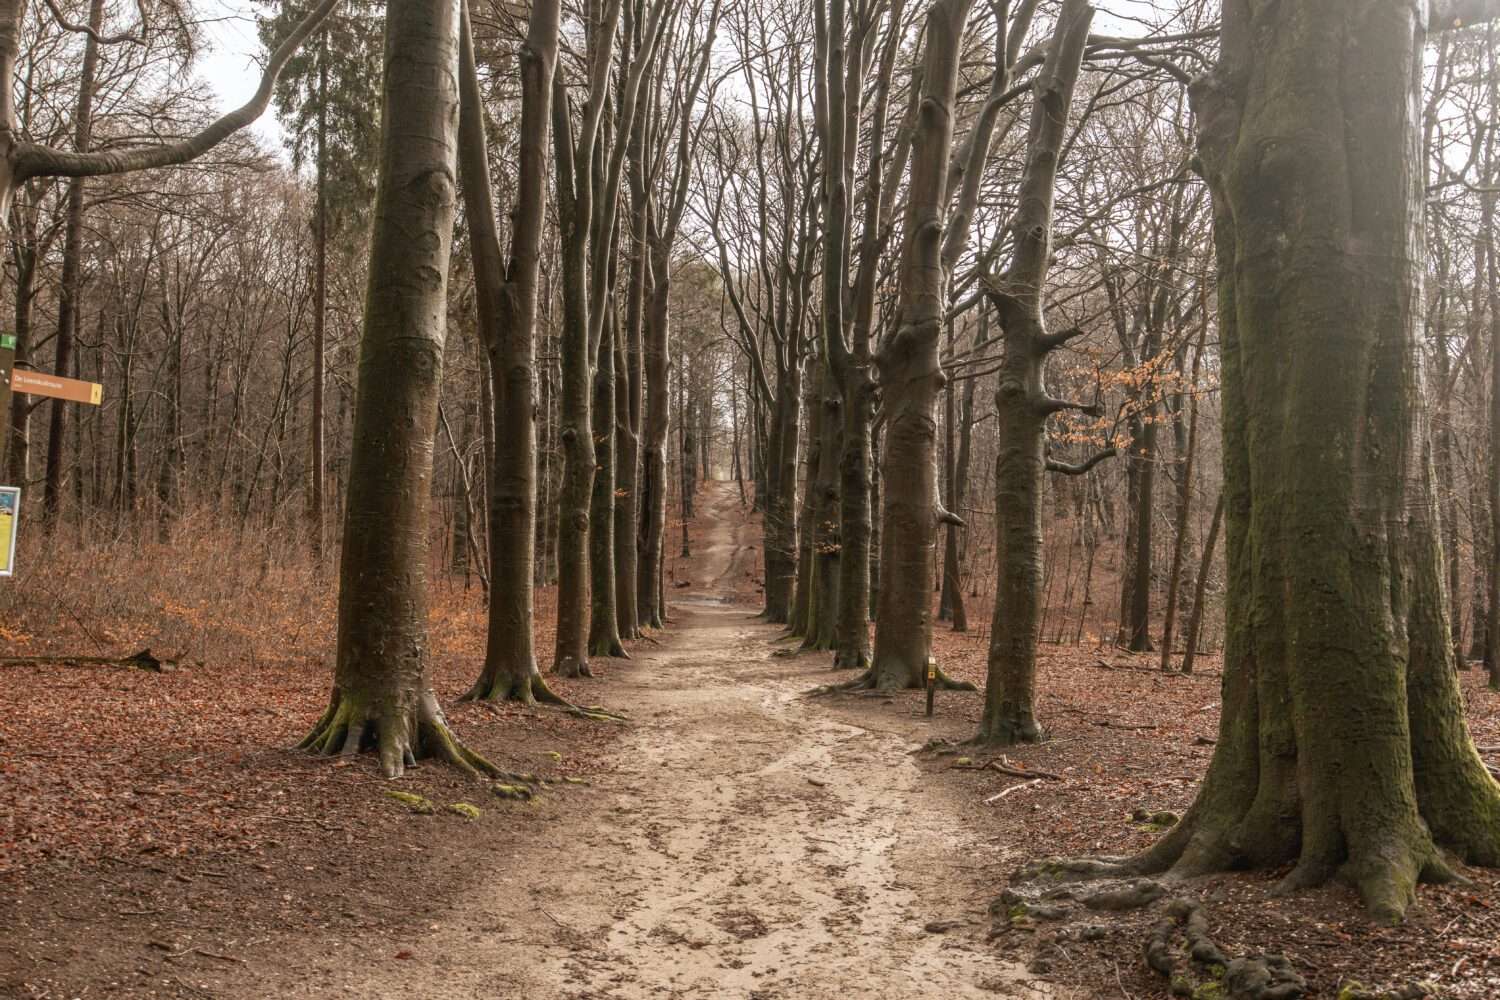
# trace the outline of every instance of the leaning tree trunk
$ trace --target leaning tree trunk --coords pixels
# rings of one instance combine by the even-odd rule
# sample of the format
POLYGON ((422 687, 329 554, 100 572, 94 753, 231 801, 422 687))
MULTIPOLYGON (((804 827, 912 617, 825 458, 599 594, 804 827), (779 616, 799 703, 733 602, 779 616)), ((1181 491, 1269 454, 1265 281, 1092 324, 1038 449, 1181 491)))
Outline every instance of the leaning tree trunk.
MULTIPOLYGON (((1283 886, 1296 889, 1339 875, 1356 887, 1378 921, 1399 921, 1420 880, 1449 877, 1439 846, 1470 864, 1500 865, 1500 793, 1467 735, 1443 606, 1437 526, 1416 340, 1421 299, 1419 100, 1426 29, 1415 5, 1397 0, 1285 0, 1275 5, 1226 5, 1219 67, 1193 87, 1201 157, 1213 196, 1218 257, 1228 580, 1225 668, 1219 741, 1196 802, 1172 833, 1126 866, 1132 871, 1192 874, 1232 867, 1294 865, 1283 886)), ((1456 15, 1437 3, 1432 25, 1446 28, 1456 15)))
POLYGON ((1194 599, 1186 630, 1180 671, 1185 674, 1192 674, 1204 618, 1207 583, 1213 562, 1213 556, 1223 519, 1224 503, 1222 492, 1216 501, 1208 532, 1204 540, 1195 585, 1194 599))
POLYGON ((946 293, 941 255, 949 163, 953 137, 953 109, 964 31, 972 0, 937 0, 927 17, 920 111, 914 141, 907 196, 896 321, 882 338, 875 359, 886 419, 879 595, 872 666, 866 681, 878 690, 922 686, 931 649, 933 571, 938 520, 936 469, 936 402, 945 380, 939 360, 939 343, 946 293))
POLYGON ((486 435, 497 442, 488 469, 488 523, 491 584, 485 663, 478 679, 465 698, 487 700, 558 701, 539 674, 533 635, 537 509, 537 461, 535 339, 541 237, 544 226, 548 125, 560 19, 560 0, 540 0, 532 6, 526 38, 520 52, 521 89, 516 206, 512 218, 512 254, 505 272, 492 197, 479 84, 466 32, 463 51, 461 147, 466 216, 472 246, 480 331, 486 347, 494 417, 486 435))
POLYGON ((341 562, 336 673, 328 709, 301 745, 329 755, 373 747, 385 776, 395 777, 420 756, 433 755, 469 770, 494 768, 459 744, 444 719, 429 678, 427 564, 433 444, 443 359, 449 255, 453 229, 459 106, 459 3, 389 0, 387 16, 381 151, 375 206, 341 562))

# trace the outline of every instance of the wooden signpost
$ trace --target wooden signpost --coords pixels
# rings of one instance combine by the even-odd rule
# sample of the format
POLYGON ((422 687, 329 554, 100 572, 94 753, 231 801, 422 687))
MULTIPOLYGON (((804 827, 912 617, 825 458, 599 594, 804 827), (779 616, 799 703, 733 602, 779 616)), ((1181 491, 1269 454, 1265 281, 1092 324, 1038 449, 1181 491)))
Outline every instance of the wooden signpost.
MULTIPOLYGON (((15 368, 16 338, 13 333, 0 333, 0 478, 6 474, 11 433, 12 395, 18 393, 56 398, 63 401, 99 406, 102 401, 102 385, 61 376, 15 368)), ((21 485, 0 487, 0 550, 0 576, 10 576, 13 572, 21 485)))

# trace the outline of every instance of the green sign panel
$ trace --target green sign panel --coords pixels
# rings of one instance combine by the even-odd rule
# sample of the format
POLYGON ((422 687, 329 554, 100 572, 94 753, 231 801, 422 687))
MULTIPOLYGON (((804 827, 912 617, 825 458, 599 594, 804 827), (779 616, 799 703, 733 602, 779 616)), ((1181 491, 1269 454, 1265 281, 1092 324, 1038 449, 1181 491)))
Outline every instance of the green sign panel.
POLYGON ((7 350, 14 350, 16 347, 16 338, 14 334, 0 334, 0 349, 7 350))

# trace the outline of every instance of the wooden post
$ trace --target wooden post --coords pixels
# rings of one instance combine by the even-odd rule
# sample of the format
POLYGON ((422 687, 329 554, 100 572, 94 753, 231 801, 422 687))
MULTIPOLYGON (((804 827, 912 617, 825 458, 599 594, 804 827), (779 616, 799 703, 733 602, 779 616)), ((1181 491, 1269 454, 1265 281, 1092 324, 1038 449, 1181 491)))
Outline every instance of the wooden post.
MULTIPOLYGON (((11 434, 11 377, 14 367, 17 341, 14 333, 0 333, 0 470, 7 467, 8 451, 11 434)), ((5 474, 0 471, 0 481, 5 474)))

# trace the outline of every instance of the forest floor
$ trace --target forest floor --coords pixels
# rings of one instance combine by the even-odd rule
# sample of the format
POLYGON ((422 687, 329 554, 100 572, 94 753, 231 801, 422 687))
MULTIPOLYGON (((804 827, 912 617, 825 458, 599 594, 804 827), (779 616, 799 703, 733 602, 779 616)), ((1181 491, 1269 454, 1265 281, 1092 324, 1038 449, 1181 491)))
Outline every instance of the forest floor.
MULTIPOLYGON (((729 484, 710 485, 692 527, 693 556, 670 563, 672 626, 656 640, 631 643, 632 661, 599 661, 601 679, 574 684, 569 695, 627 712, 628 727, 579 722, 549 710, 454 707, 449 716, 470 744, 503 766, 589 782, 557 785, 531 803, 505 802, 446 768, 420 767, 392 786, 378 781, 368 760, 326 762, 286 752, 327 695, 326 649, 267 654, 279 591, 263 578, 255 595, 267 618, 246 630, 245 648, 263 650, 247 669, 235 643, 216 633, 198 660, 169 675, 96 667, 2 667, 9 705, 0 724, 0 996, 561 998, 727 997, 760 1000, 958 997, 1157 998, 1166 991, 1141 960, 1141 940, 1160 907, 1086 919, 1101 931, 1079 942, 1077 927, 992 921, 985 911, 1020 863, 1053 854, 1130 853, 1161 834, 1130 818, 1136 808, 1183 810, 1191 800, 1217 726, 1217 661, 1193 677, 1161 676, 1153 661, 1107 647, 1047 648, 1039 672, 1049 742, 1011 752, 1008 765, 1054 772, 1061 780, 1028 780, 960 765, 958 757, 914 753, 930 736, 965 737, 979 716, 976 694, 941 693, 930 720, 916 691, 893 698, 805 695, 835 680, 826 654, 802 653, 753 617, 760 533, 729 484), (483 808, 480 819, 416 814, 384 794, 389 787, 483 808)), ((1473 872, 1470 885, 1425 888, 1404 926, 1372 928, 1351 893, 1335 887, 1274 899, 1271 872, 1228 875, 1193 884, 1226 951, 1286 953, 1324 998, 1348 977, 1381 987, 1428 979, 1456 999, 1500 996, 1500 886, 1493 872, 1473 872)), ((435 678, 445 699, 477 668, 468 646, 483 632, 478 600, 437 589, 435 678)), ((27 652, 48 652, 81 638, 13 607, 0 640, 27 652)), ((935 641, 945 668, 980 681, 984 634, 940 631, 935 641)), ((1470 671, 1464 689, 1480 744, 1498 743, 1496 697, 1477 690, 1470 671)), ((331 608, 322 597, 296 614, 325 634, 331 608)), ((140 639, 119 623, 107 638, 124 653, 140 639)), ((75 608, 78 625, 106 616, 104 606, 75 608)))

